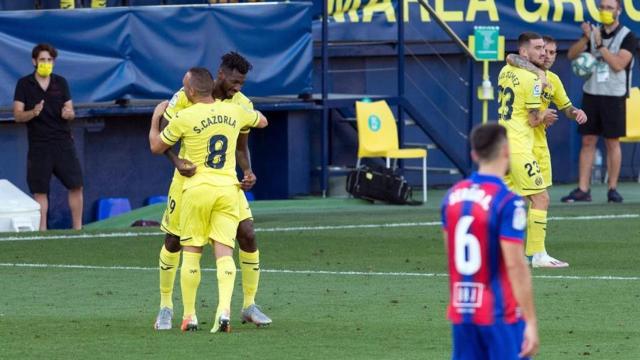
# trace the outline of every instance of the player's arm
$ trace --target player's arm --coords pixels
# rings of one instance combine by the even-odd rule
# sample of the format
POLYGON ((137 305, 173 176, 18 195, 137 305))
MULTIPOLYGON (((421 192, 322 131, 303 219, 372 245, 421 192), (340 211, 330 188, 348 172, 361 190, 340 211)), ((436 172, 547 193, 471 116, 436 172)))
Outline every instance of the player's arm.
POLYGON ((517 54, 508 54, 506 60, 506 62, 510 65, 521 69, 526 70, 538 76, 539 77, 543 87, 547 87, 547 82, 546 75, 545 71, 539 68, 529 61, 523 57, 517 54))
MULTIPOLYGON (((173 144, 169 144, 165 143, 161 137, 160 124, 160 119, 166 108, 168 104, 168 101, 163 101, 157 105, 153 112, 149 134, 149 140, 150 144, 151 152, 155 154, 162 154, 166 152, 173 144)), ((178 139, 175 139, 174 145, 178 139)))
POLYGON ((528 357, 536 354, 539 344, 538 329, 533 296, 532 282, 529 268, 525 261, 523 256, 524 250, 522 242, 502 241, 501 242, 501 247, 506 268, 514 295, 526 322, 524 338, 519 357, 528 357))
MULTIPOLYGON (((196 166, 188 160, 179 158, 179 157, 171 147, 164 153, 181 175, 186 177, 190 177, 194 175, 196 171, 196 166)), ((160 131, 164 130, 169 123, 163 114, 160 119, 160 131)))
POLYGON ((243 178, 241 182, 241 188, 246 191, 250 190, 255 184, 257 180, 257 178, 252 170, 250 157, 250 153, 248 145, 248 139, 249 133, 240 133, 237 141, 236 152, 236 160, 238 165, 243 172, 243 178))
POLYGON ((539 343, 537 324, 537 320, 533 298, 532 280, 529 268, 524 259, 524 241, 527 219, 524 200, 517 198, 512 198, 506 203, 499 213, 500 223, 499 235, 502 255, 509 280, 514 296, 526 322, 524 337, 519 357, 528 357, 534 355, 537 351, 539 343))
POLYGON ((531 127, 536 127, 545 122, 544 121, 544 120, 546 112, 544 111, 540 111, 540 109, 528 109, 528 122, 531 127))
POLYGON ((584 124, 587 120, 587 116, 585 112, 581 109, 576 108, 572 105, 560 110, 565 114, 566 118, 567 117, 574 120, 579 124, 584 124))
POLYGON ((594 38, 594 42, 597 50, 599 51, 603 58, 615 72, 623 71, 630 63, 633 57, 632 53, 636 51, 636 42, 635 37, 629 34, 625 38, 618 53, 613 53, 609 51, 608 47, 602 45, 601 33, 596 32, 594 38))

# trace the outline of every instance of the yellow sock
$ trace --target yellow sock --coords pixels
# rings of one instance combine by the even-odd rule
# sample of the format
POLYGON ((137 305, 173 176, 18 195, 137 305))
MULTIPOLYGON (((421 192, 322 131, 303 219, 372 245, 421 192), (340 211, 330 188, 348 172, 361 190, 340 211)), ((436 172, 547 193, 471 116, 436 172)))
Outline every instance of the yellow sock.
POLYGON ((547 211, 530 208, 528 213, 527 224, 526 255, 531 256, 535 253, 545 252, 545 244, 547 220, 547 211))
POLYGON ((218 289, 219 297, 217 314, 223 311, 230 311, 232 297, 236 273, 236 269, 234 261, 231 256, 224 256, 217 259, 216 264, 217 271, 218 289))
POLYGON ((180 251, 174 253, 170 252, 163 246, 160 252, 159 259, 159 275, 160 293, 161 297, 160 306, 162 308, 164 307, 173 308, 172 296, 176 273, 180 258, 180 251))
POLYGON ((184 313, 183 319, 195 314, 195 305, 197 292, 201 279, 201 275, 200 264, 201 254, 183 251, 183 258, 181 270, 181 278, 180 276, 181 283, 182 297, 184 309, 184 313))
POLYGON ((243 296, 243 309, 246 308, 255 303, 255 298, 258 288, 260 276, 259 255, 259 251, 257 250, 252 253, 239 250, 239 259, 242 278, 243 296))

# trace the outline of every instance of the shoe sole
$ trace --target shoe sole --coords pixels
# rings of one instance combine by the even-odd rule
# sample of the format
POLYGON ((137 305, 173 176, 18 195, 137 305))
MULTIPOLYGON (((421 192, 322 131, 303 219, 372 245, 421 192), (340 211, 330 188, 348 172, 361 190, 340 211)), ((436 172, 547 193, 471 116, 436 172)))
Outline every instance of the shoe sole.
POLYGON ((210 332, 211 333, 219 333, 223 332, 226 333, 230 333, 231 329, 230 320, 226 319, 224 320, 220 320, 219 324, 216 328, 212 328, 210 332))
POLYGON ((198 329, 198 325, 194 324, 189 324, 185 327, 181 327, 181 329, 183 332, 192 331, 197 331, 198 329))
POLYGON ((255 322, 249 317, 245 317, 243 314, 243 317, 241 321, 242 324, 251 323, 252 323, 258 327, 267 327, 272 324, 270 323, 272 322, 265 323, 255 322))
POLYGON ((170 330, 173 328, 170 325, 167 327, 158 326, 158 324, 154 324, 154 329, 160 331, 166 330, 170 330))
POLYGON ((569 264, 561 265, 536 265, 532 264, 532 268, 550 268, 555 269, 564 268, 568 268, 569 266, 569 264))

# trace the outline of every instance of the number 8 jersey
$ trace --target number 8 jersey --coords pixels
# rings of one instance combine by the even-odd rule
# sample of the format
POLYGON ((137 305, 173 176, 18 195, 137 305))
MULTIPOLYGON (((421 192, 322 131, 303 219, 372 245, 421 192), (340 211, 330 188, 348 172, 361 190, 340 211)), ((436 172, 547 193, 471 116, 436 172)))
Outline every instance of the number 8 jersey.
POLYGON ((178 112, 175 117, 161 133, 162 140, 169 145, 173 145, 182 138, 182 145, 185 149, 184 157, 197 166, 195 175, 184 180, 183 190, 205 183, 217 186, 224 186, 237 184, 235 153, 238 135, 243 128, 254 127, 259 124, 259 117, 258 113, 235 104, 216 101, 212 103, 198 103, 178 112))
POLYGON ((525 203, 520 197, 509 190, 499 177, 474 173, 470 178, 459 182, 450 189, 443 200, 441 211, 443 229, 447 235, 447 239, 450 300, 447 312, 448 319, 454 324, 466 324, 491 325, 497 322, 512 324, 521 318, 505 266, 500 245, 500 241, 522 242, 526 225, 525 203))

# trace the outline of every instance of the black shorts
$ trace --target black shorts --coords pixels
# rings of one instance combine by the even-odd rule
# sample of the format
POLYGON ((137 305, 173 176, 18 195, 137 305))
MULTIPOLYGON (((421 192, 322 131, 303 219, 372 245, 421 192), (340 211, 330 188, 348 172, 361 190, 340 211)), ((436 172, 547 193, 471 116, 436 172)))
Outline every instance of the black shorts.
POLYGON ((49 193, 49 187, 52 174, 56 176, 67 189, 75 189, 83 186, 82 170, 72 141, 43 144, 30 144, 29 149, 27 163, 27 183, 32 193, 49 193))
POLYGON ((578 126, 579 133, 583 135, 600 135, 606 138, 617 138, 626 136, 626 97, 591 95, 584 92, 583 97, 582 105, 588 119, 586 123, 578 126))

